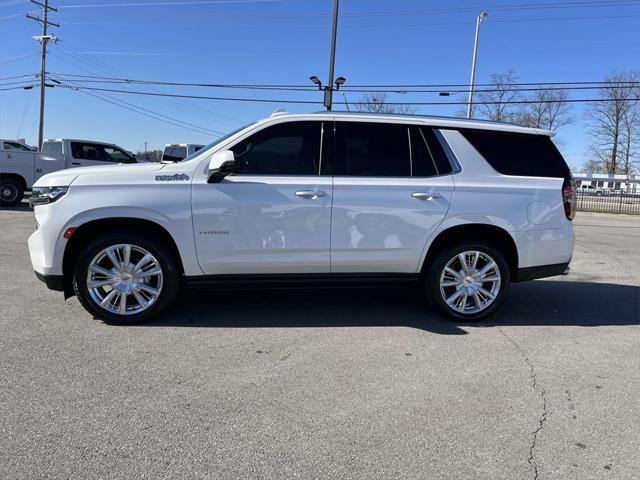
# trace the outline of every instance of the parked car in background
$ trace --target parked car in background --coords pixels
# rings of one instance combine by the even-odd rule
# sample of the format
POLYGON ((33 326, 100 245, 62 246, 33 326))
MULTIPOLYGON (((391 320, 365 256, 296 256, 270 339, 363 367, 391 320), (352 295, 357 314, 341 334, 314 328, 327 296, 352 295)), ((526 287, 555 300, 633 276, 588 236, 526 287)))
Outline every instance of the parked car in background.
POLYGON ((163 162, 178 162, 182 160, 196 152, 204 147, 204 145, 194 144, 167 144, 164 148, 161 160, 163 162))
POLYGON ((592 185, 583 185, 585 184, 578 186, 577 190, 578 192, 586 195, 590 195, 603 196, 605 193, 604 189, 599 187, 595 187, 592 185))
POLYGON ((92 166, 125 163, 136 163, 135 156, 122 148, 112 144, 100 142, 66 139, 45 140, 41 152, 34 151, 31 147, 15 141, 2 140, 0 147, 0 206, 12 206, 20 203, 26 190, 30 189, 36 180, 46 174, 59 170, 75 167, 92 166))
POLYGON ((551 132, 506 124, 435 117, 325 112, 305 115, 278 114, 226 135, 183 162, 94 169, 77 169, 47 175, 37 182, 31 198, 38 228, 28 240, 33 269, 49 288, 78 296, 82 306, 94 316, 115 323, 138 322, 153 317, 170 304, 184 282, 192 287, 257 285, 398 282, 416 285, 446 314, 465 321, 479 319, 496 311, 506 298, 511 282, 566 274, 573 253, 575 197, 569 168, 550 138, 551 132))

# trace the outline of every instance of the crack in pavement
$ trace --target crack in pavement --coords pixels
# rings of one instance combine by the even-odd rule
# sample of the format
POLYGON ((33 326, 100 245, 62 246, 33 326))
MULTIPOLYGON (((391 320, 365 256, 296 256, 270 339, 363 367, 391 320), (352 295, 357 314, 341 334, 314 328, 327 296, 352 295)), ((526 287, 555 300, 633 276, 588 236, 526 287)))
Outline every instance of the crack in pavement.
POLYGON ((532 389, 539 392, 542 399, 542 412, 538 421, 538 427, 532 432, 533 437, 530 445, 528 463, 532 467, 534 475, 532 480, 537 480, 539 475, 538 466, 534 456, 534 452, 537 442, 538 435, 542 429, 547 419, 547 408, 546 391, 543 386, 538 383, 536 374, 533 363, 522 348, 513 338, 508 335, 500 328, 497 330, 508 340, 512 343, 524 359, 525 363, 529 366, 530 370, 531 385, 532 389))

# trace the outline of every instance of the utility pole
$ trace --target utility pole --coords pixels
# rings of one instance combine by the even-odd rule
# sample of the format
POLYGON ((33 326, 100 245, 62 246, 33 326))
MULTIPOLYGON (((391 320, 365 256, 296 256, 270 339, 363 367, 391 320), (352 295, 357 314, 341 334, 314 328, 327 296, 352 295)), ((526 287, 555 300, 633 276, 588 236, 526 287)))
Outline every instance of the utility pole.
POLYGON ((467 118, 470 119, 472 118, 472 112, 473 98, 475 77, 477 57, 478 42, 479 38, 480 25, 485 18, 489 16, 487 11, 483 11, 477 18, 476 25, 474 45, 472 62, 471 75, 468 103, 467 112, 467 118))
POLYGON ((48 14, 49 10, 57 12, 57 8, 50 7, 47 0, 42 3, 36 0, 29 0, 42 8, 42 18, 33 16, 26 14, 27 18, 41 23, 43 28, 42 35, 31 37, 35 40, 41 41, 41 61, 40 84, 40 105, 39 126, 38 149, 42 149, 44 138, 44 115, 46 79, 46 63, 47 43, 51 40, 58 40, 54 35, 48 35, 48 25, 59 27, 58 23, 48 21, 48 14))
POLYGON ((325 88, 324 106, 330 111, 332 108, 332 98, 334 79, 334 72, 335 54, 336 42, 337 28, 339 4, 339 0, 334 0, 333 19, 332 27, 331 48, 329 67, 329 74, 327 86, 325 88))

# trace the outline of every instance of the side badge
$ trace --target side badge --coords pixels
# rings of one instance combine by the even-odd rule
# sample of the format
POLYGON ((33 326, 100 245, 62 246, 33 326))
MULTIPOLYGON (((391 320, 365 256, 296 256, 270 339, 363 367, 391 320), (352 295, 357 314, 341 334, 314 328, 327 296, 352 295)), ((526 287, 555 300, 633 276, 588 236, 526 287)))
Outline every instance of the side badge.
POLYGON ((178 174, 168 175, 159 174, 161 175, 155 175, 155 180, 158 181, 187 181, 191 178, 186 174, 182 173, 176 173, 178 174))

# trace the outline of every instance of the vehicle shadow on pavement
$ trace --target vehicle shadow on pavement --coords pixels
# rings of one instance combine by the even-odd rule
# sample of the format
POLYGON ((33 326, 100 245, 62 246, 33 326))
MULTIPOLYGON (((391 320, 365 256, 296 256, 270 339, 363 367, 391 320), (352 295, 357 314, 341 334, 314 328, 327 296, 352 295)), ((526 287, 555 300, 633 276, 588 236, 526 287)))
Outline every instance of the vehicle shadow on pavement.
POLYGON ((20 204, 10 207, 0 207, 0 210, 6 211, 10 211, 31 212, 33 211, 31 207, 29 205, 28 201, 23 200, 20 204))
POLYGON ((476 323, 453 322, 424 302, 417 288, 326 288, 304 289, 211 291, 182 294, 180 300, 162 315, 142 326, 170 326, 228 328, 384 327, 401 326, 414 328, 439 334, 454 335, 467 334, 462 326, 488 327, 521 325, 526 326, 571 326, 630 325, 639 323, 640 301, 640 287, 600 283, 545 280, 512 285, 510 294, 501 310, 489 318, 476 323))

